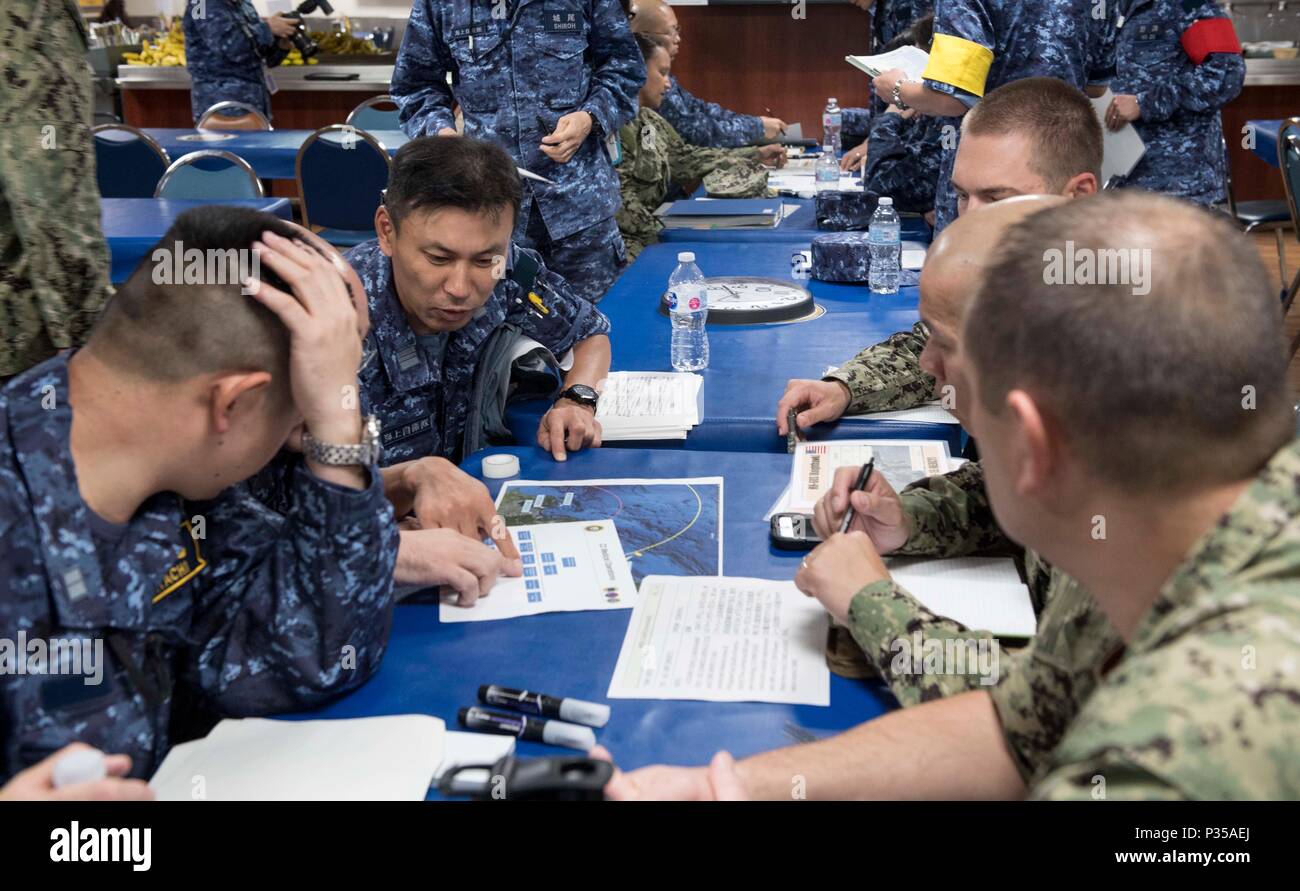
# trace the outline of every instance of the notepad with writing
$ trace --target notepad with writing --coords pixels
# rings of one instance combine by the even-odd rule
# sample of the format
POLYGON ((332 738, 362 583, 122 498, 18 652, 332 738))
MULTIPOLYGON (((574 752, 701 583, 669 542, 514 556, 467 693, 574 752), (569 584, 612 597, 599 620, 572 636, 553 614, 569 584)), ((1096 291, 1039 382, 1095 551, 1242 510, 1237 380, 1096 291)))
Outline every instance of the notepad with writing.
POLYGON ((964 557, 943 559, 917 559, 889 558, 886 562, 892 578, 932 612, 959 622, 971 629, 987 631, 999 637, 1030 638, 1036 633, 1036 619, 1028 588, 1021 580, 1014 561, 1009 558, 964 557))
POLYGON ((915 46, 904 46, 883 54, 860 56, 845 56, 846 62, 874 78, 887 71, 895 69, 902 69, 909 80, 919 81, 928 63, 928 53, 915 46))

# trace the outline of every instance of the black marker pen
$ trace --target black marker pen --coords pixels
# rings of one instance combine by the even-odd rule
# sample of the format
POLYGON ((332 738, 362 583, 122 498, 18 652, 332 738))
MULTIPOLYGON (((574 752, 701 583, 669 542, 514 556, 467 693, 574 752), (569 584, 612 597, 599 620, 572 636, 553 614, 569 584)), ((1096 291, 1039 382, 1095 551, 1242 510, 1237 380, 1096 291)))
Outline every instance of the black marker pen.
POLYGON ((567 747, 582 751, 589 751, 596 743, 594 732, 590 728, 555 720, 543 720, 487 710, 476 706, 459 710, 458 717, 461 724, 471 730, 503 735, 512 735, 520 739, 543 742, 548 744, 567 747))
POLYGON ((560 718, 567 721, 594 727, 604 727, 610 716, 610 706, 569 698, 559 698, 543 694, 494 685, 485 685, 479 687, 478 696, 480 701, 488 705, 510 708, 537 715, 560 718))

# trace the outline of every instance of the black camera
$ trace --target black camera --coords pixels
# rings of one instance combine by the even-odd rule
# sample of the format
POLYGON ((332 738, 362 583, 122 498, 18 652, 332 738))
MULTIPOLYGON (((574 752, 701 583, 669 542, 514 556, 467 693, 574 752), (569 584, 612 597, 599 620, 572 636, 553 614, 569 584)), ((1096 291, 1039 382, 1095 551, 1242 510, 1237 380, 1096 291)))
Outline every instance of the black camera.
POLYGON ((320 49, 319 44, 311 40, 307 32, 303 17, 314 12, 319 9, 323 11, 325 15, 333 15, 334 11, 328 0, 304 0, 293 12, 284 14, 285 18, 296 20, 296 31, 289 39, 293 46, 298 49, 304 59, 314 56, 320 49))

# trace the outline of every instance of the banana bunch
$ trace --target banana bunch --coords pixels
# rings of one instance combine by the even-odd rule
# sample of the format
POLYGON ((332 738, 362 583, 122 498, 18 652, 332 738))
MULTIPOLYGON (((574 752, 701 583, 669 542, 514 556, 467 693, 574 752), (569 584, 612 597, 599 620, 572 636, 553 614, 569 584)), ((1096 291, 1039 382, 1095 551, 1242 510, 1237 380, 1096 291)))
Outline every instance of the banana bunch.
POLYGON ((319 60, 315 57, 304 59, 299 50, 296 47, 289 51, 284 60, 280 63, 282 66, 303 65, 317 65, 319 60))
POLYGON ((311 32, 310 38, 319 44, 322 53, 344 55, 378 55, 379 51, 370 40, 336 32, 311 32))
POLYGON ((185 66, 186 60, 184 38, 181 21, 178 17, 166 35, 161 37, 153 43, 146 42, 139 53, 124 53, 123 58, 125 64, 168 67, 185 66))

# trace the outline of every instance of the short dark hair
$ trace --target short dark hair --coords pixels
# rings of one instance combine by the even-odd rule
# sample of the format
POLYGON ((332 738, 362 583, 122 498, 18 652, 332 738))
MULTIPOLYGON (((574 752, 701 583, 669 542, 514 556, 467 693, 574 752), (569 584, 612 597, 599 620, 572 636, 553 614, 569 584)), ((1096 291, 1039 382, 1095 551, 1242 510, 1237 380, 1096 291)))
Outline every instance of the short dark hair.
POLYGON ((277 393, 288 398, 289 336, 280 319, 253 297, 243 293, 242 275, 254 272, 259 280, 289 294, 291 288, 267 266, 252 267, 251 246, 268 230, 291 240, 300 234, 277 216, 247 208, 220 205, 188 210, 180 215, 107 304, 88 341, 88 347, 107 364, 149 379, 170 382, 184 381, 200 374, 237 370, 269 371, 277 382, 277 393))
POLYGON ((1053 191, 1062 191, 1070 179, 1081 173, 1092 173, 1100 182, 1103 151, 1103 134, 1101 125, 1089 99, 1078 89, 1056 78, 1035 77, 1014 81, 992 90, 965 116, 963 133, 972 136, 996 136, 1017 133, 1029 138, 1033 147, 1031 168, 1042 177, 1053 191))
POLYGON ((1032 394, 1096 477, 1135 491, 1183 490, 1202 484, 1241 480, 1257 472, 1294 434, 1295 420, 1285 381, 1287 361, 1279 303, 1253 245, 1223 215, 1153 193, 1127 189, 1074 200, 1027 217, 1009 230, 966 315, 962 342, 977 376, 976 398, 991 412, 1000 413, 1008 391, 1020 388, 1032 394), (1093 282, 1120 252, 1147 251, 1146 294, 1107 271, 1105 283, 1079 283, 1081 264, 1091 256, 1097 273, 1086 277, 1093 282), (1074 276, 1053 275, 1048 264, 1072 254, 1076 259, 1074 276))
POLYGON ((464 136, 427 136, 411 140, 401 147, 394 156, 383 203, 396 228, 409 213, 418 210, 430 211, 443 207, 451 207, 474 213, 488 212, 494 217, 508 207, 513 218, 517 218, 523 196, 516 164, 503 149, 492 143, 464 136))
POLYGON ((660 38, 638 32, 633 32, 633 35, 644 61, 648 62, 653 57, 655 50, 662 50, 669 53, 668 45, 660 38))
POLYGON ((903 32, 899 34, 883 48, 880 52, 889 52, 905 46, 915 46, 928 52, 932 47, 934 31, 934 13, 930 12, 918 18, 903 32))

